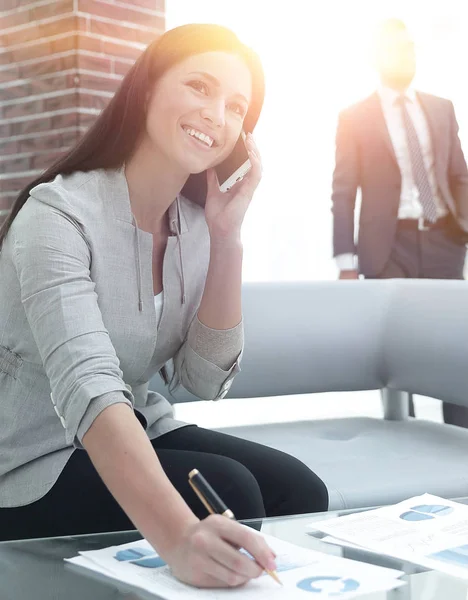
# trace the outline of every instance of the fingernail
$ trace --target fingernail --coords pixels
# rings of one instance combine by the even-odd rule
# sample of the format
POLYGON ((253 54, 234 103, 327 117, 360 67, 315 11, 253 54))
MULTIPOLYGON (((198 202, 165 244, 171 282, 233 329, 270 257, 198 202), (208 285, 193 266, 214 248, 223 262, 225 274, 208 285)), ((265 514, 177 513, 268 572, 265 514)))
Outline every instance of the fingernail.
POLYGON ((276 565, 276 561, 272 558, 270 558, 267 563, 267 569, 271 571, 272 571, 276 570, 277 566, 276 565))

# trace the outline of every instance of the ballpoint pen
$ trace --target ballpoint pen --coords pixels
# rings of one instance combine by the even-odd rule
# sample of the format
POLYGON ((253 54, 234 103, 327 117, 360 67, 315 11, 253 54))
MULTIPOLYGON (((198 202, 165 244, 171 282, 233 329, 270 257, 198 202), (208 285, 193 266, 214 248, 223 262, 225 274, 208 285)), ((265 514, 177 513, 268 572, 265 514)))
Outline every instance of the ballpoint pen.
MULTIPOLYGON (((189 474, 189 483, 207 510, 211 514, 220 514, 235 521, 235 517, 232 511, 227 507, 223 501, 203 476, 197 469, 193 469, 189 474)), ((283 585, 276 572, 272 570, 265 569, 266 573, 272 577, 275 581, 281 585, 283 585)))

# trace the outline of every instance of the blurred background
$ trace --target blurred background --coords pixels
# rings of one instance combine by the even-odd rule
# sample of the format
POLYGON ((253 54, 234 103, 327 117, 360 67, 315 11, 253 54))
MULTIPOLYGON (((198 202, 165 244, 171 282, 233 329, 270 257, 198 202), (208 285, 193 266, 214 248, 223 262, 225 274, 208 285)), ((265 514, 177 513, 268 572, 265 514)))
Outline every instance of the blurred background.
MULTIPOLYGON (((377 81, 371 65, 370 40, 374 25, 385 17, 399 17, 407 23, 416 40, 418 67, 415 88, 452 99, 459 122, 462 144, 468 152, 468 87, 465 80, 468 49, 466 0, 425 1, 421 0, 329 0, 320 3, 309 0, 235 0, 15 0, 0 0, 0 217, 5 217, 18 191, 79 139, 109 100, 124 75, 144 47, 162 31, 188 22, 214 22, 229 26, 260 54, 266 74, 267 88, 265 106, 255 135, 264 162, 264 176, 246 220, 243 233, 245 247, 244 280, 289 280, 336 279, 337 271, 331 256, 330 186, 334 162, 334 138, 338 111, 374 91, 377 81)), ((427 417, 439 419, 438 407, 429 403, 427 417)), ((334 410, 328 395, 325 410, 327 417, 334 410)), ((378 403, 369 401, 369 411, 379 411, 378 403)), ((213 411, 228 410, 229 400, 220 408, 209 408, 213 411)), ((198 411, 196 405, 181 407, 184 411, 198 411)), ((246 412, 255 418, 253 403, 246 412)), ((343 399, 348 412, 353 403, 343 399)), ((362 404, 354 409, 360 412, 367 410, 362 404)))
POLYGON ((168 0, 166 4, 167 28, 189 22, 217 22, 233 28, 239 36, 259 53, 265 67, 267 87, 265 106, 256 134, 264 165, 264 177, 246 221, 244 231, 246 254, 244 277, 249 280, 332 279, 336 277, 336 269, 331 257, 330 185, 334 162, 334 136, 338 111, 375 90, 377 80, 371 64, 370 40, 375 26, 382 18, 398 17, 406 22, 416 39, 418 66, 415 88, 449 98, 454 102, 464 148, 468 145, 468 88, 465 77, 468 48, 466 1, 460 0, 436 2, 418 0, 330 0, 320 3, 304 0, 281 2, 262 0, 238 0, 234 3, 221 0, 168 0))

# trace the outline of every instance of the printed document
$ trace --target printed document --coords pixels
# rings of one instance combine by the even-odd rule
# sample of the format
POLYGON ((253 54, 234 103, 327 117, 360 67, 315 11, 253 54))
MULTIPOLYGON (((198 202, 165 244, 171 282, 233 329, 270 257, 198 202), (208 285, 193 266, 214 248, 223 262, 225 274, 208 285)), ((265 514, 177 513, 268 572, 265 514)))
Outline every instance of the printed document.
POLYGON ((170 600, 200 599, 207 600, 222 600, 226 598, 252 600, 301 599, 310 598, 310 591, 316 597, 324 598, 347 599, 378 591, 386 591, 406 584, 398 578, 405 573, 400 571, 367 564, 303 548, 270 536, 264 536, 268 544, 276 554, 277 572, 284 586, 275 582, 269 575, 265 574, 241 587, 226 589, 199 589, 182 583, 171 574, 171 570, 157 554, 148 542, 144 540, 94 551, 81 552, 79 557, 67 559, 68 562, 154 594, 158 598, 170 600))
POLYGON ((308 529, 321 531, 332 537, 334 544, 338 540, 390 556, 411 562, 432 569, 442 571, 457 577, 468 579, 468 506, 428 494, 424 494, 393 505, 323 521, 311 523, 308 529))

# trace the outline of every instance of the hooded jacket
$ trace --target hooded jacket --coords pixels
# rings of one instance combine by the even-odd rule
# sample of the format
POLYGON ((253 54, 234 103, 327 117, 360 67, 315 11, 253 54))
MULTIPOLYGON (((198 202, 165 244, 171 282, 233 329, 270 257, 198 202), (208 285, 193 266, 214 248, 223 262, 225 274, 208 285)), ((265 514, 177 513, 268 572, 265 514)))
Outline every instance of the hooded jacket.
POLYGON ((164 304, 159 327, 156 322, 152 276, 152 235, 139 229, 132 214, 126 178, 123 169, 73 173, 36 186, 15 219, 5 239, 0 256, 0 507, 20 506, 37 500, 49 491, 95 418, 109 405, 122 401, 133 407, 151 439, 185 425, 174 419, 171 404, 160 394, 148 390, 149 379, 170 361, 173 365, 172 388, 181 384, 196 396, 206 400, 224 398, 239 367, 243 341, 242 323, 230 330, 213 330, 201 324, 197 317, 209 263, 209 235, 203 208, 180 196, 168 209, 170 231, 163 263, 164 304))

